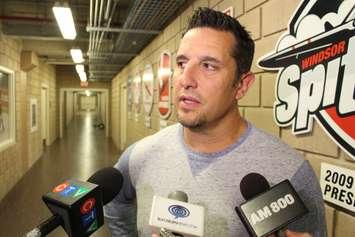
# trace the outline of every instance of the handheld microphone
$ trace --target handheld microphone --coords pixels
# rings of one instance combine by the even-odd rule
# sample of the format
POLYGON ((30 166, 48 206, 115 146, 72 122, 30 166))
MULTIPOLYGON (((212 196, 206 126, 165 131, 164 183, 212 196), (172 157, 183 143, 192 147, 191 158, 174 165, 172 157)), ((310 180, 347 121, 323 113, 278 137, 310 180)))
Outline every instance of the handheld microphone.
MULTIPOLYGON (((186 193, 182 191, 177 191, 170 193, 168 196, 169 199, 171 199, 187 203, 188 201, 188 197, 186 193)), ((161 228, 159 234, 160 237, 175 237, 180 236, 178 237, 183 237, 183 236, 178 234, 174 232, 174 233, 164 228, 161 228)))
POLYGON ((187 194, 181 191, 177 191, 169 194, 168 198, 158 197, 160 196, 154 196, 150 215, 149 224, 151 226, 160 233, 160 236, 165 237, 181 236, 188 237, 196 237, 203 236, 204 226, 204 207, 197 205, 187 203, 188 199, 187 194))
POLYGON ((112 200, 119 192, 122 186, 123 180, 122 174, 116 169, 112 167, 108 167, 100 170, 93 174, 88 180, 88 182, 79 181, 70 179, 56 186, 53 190, 42 197, 43 200, 54 215, 48 219, 31 231, 26 234, 25 237, 38 237, 45 236, 60 225, 63 227, 69 237, 87 237, 103 225, 104 221, 103 214, 103 206, 112 200))
POLYGON ((306 214, 308 210, 303 202, 289 181, 285 180, 278 184, 270 188, 270 187, 266 179, 262 175, 255 173, 250 173, 243 178, 240 184, 240 190, 246 201, 239 206, 235 208, 236 211, 246 228, 250 236, 259 237, 264 237, 277 232, 284 227, 295 220, 306 214))

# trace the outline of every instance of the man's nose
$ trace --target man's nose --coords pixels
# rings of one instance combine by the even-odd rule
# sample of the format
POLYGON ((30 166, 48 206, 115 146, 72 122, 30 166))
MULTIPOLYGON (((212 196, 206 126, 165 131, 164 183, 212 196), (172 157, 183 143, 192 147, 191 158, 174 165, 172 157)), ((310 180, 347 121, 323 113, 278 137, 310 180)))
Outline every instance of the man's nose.
POLYGON ((183 71, 179 77, 179 81, 181 86, 186 89, 191 88, 196 88, 197 86, 198 68, 196 65, 187 63, 183 71))

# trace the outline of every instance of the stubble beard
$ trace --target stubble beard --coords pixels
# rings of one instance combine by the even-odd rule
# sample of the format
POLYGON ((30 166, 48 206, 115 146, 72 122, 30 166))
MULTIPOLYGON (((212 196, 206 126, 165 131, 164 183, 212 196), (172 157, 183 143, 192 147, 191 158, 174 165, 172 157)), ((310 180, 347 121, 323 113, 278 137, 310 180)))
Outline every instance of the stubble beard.
POLYGON ((177 115, 178 122, 188 129, 198 132, 208 128, 210 126, 217 123, 227 116, 231 113, 237 113, 237 109, 233 106, 228 109, 225 110, 218 115, 216 115, 215 119, 212 121, 208 121, 207 116, 207 114, 203 113, 200 111, 195 111, 191 112, 194 113, 193 116, 186 116, 186 118, 178 112, 177 115))
POLYGON ((178 113, 177 118, 179 123, 183 125, 185 127, 194 130, 199 130, 203 128, 207 121, 206 116, 197 112, 194 112, 194 118, 191 119, 185 118, 178 113))

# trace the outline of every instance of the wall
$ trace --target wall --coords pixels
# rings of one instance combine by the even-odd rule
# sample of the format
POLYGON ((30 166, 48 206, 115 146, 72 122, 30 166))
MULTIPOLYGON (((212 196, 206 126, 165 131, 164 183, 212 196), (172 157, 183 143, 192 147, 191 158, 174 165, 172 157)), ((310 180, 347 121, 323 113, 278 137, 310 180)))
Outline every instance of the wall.
MULTIPOLYGON (((24 131, 25 127, 24 128, 17 108, 16 111, 16 143, 8 148, 0 152, 0 201, 4 196, 24 174, 28 165, 27 157, 21 157, 21 143, 26 141, 20 139, 20 134, 24 131)), ((26 107, 27 98, 20 95, 26 91, 26 76, 20 73, 20 54, 22 46, 21 42, 8 39, 0 34, 0 65, 8 68, 16 72, 15 76, 16 84, 15 82, 16 91, 15 89, 16 97, 16 108, 22 107, 22 108, 26 107)), ((21 114, 22 116, 26 116, 28 114, 21 114)))
MULTIPOLYGON (((55 69, 51 66, 40 62, 38 66, 29 72, 22 71, 20 65, 22 46, 22 41, 11 39, 5 36, 0 33, 0 65, 15 71, 15 75, 16 119, 16 143, 5 150, 0 152, 0 201, 8 192, 21 178, 38 159, 43 152, 41 133, 41 105, 40 101, 42 83, 47 84, 49 91, 49 104, 57 104, 56 97, 55 69), (30 132, 30 121, 29 117, 30 103, 31 98, 37 98, 38 112, 37 116, 38 126, 36 131, 30 132)), ((55 106, 50 106, 49 119, 50 128, 49 135, 49 145, 58 137, 57 111, 55 106)))
MULTIPOLYGON (((218 10, 223 10, 230 6, 234 6, 234 15, 251 33, 256 45, 256 50, 252 70, 256 75, 257 79, 245 98, 239 101, 240 111, 245 118, 266 131, 279 137, 287 143, 304 154, 305 158, 309 160, 318 177, 320 173, 320 163, 325 162, 335 164, 353 170, 355 169, 355 163, 342 151, 336 145, 315 122, 313 130, 310 134, 299 136, 292 135, 290 128, 282 129, 276 126, 273 120, 273 108, 276 73, 265 72, 256 66, 256 60, 263 55, 273 50, 280 35, 286 30, 289 19, 300 2, 299 0, 223 0, 197 0, 166 27, 163 32, 159 35, 133 60, 112 81, 111 99, 112 137, 118 148, 120 143, 120 129, 126 129, 128 134, 128 145, 142 138, 159 130, 159 118, 157 106, 157 91, 155 91, 152 119, 152 128, 145 128, 144 123, 144 116, 140 113, 139 121, 129 120, 127 128, 120 128, 120 85, 126 82, 129 75, 133 76, 140 72, 141 75, 145 64, 152 63, 155 76, 160 52, 165 49, 169 49, 173 54, 173 61, 187 17, 191 15, 193 10, 200 6, 208 6, 218 10)), ((327 225, 329 237, 351 236, 355 231, 355 226, 349 223, 355 223, 354 217, 333 206, 326 204, 327 225)), ((175 112, 168 119, 168 125, 176 121, 175 112)))
POLYGON ((72 121, 74 113, 74 93, 72 92, 66 92, 66 98, 65 96, 66 106, 66 127, 72 121))
POLYGON ((106 94, 100 93, 99 96, 100 99, 99 100, 100 115, 100 119, 102 123, 103 122, 105 126, 106 124, 105 125, 106 116, 106 109, 105 105, 107 101, 107 99, 105 95, 106 94))
POLYGON ((80 110, 89 111, 95 111, 97 108, 96 96, 81 96, 80 99, 80 110))
POLYGON ((124 81, 125 80, 123 75, 119 74, 112 80, 112 84, 111 95, 112 96, 111 103, 111 109, 110 107, 111 113, 111 136, 113 140, 113 141, 117 148, 120 148, 120 83, 124 81), (119 78, 123 78, 121 80, 121 82, 119 78))
MULTIPOLYGON (((43 145, 41 135, 41 118, 40 114, 42 110, 41 105, 41 90, 43 85, 48 86, 49 90, 49 104, 56 104, 56 97, 55 93, 52 93, 56 90, 55 75, 55 69, 52 65, 48 65, 39 61, 39 65, 27 73, 27 79, 28 83, 27 92, 29 99, 36 99, 38 108, 37 115, 38 129, 32 132, 29 132, 29 147, 28 151, 29 159, 29 168, 39 159, 43 152, 43 145)), ((56 113, 55 106, 49 106, 49 145, 57 138, 58 134, 56 120, 56 113)), ((30 127, 30 122, 28 119, 28 127, 30 127)), ((30 110, 30 106, 28 103, 28 111, 30 110)))

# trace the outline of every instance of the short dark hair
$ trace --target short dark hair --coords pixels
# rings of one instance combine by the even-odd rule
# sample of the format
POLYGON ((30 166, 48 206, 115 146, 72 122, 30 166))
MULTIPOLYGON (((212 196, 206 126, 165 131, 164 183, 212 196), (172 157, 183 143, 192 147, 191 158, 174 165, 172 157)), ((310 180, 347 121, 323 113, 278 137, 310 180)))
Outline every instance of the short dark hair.
POLYGON ((213 10, 209 8, 198 8, 189 20, 188 25, 186 29, 184 34, 188 31, 195 28, 204 27, 208 27, 217 30, 230 32, 234 35, 236 42, 231 56, 235 59, 237 67, 237 80, 244 73, 249 72, 251 67, 252 62, 254 53, 254 43, 249 34, 241 24, 234 18, 221 12, 213 10))

